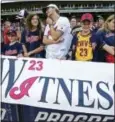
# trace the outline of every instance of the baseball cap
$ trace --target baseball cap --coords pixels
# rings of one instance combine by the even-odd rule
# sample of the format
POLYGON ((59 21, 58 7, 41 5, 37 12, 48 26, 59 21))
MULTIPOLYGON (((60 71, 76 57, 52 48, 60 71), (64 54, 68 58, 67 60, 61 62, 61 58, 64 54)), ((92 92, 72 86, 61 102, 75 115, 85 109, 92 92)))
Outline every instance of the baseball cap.
POLYGON ((86 20, 91 21, 93 20, 93 18, 92 14, 88 13, 86 13, 82 15, 81 20, 82 21, 86 20))
POLYGON ((15 30, 10 29, 7 33, 7 35, 11 35, 16 36, 17 34, 15 30))
POLYGON ((23 9, 22 10, 21 9, 19 13, 16 17, 16 19, 22 19, 27 17, 28 15, 28 14, 27 10, 23 9))
POLYGON ((104 18, 100 15, 98 15, 97 18, 99 21, 100 19, 104 20, 104 18))
POLYGON ((45 7, 42 9, 43 13, 45 13, 48 7, 49 8, 54 8, 59 11, 59 7, 58 9, 57 5, 53 4, 49 4, 49 5, 45 7))

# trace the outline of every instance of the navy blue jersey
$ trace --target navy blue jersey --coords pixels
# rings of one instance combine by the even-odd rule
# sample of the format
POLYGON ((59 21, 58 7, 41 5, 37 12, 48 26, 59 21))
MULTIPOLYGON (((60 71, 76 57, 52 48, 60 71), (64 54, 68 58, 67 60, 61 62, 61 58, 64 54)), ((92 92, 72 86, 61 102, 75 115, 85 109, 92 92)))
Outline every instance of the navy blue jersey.
POLYGON ((96 33, 99 29, 98 27, 94 27, 93 29, 92 27, 92 33, 96 33))
MULTIPOLYGON (((27 49, 28 52, 34 50, 42 45, 43 45, 42 40, 39 35, 39 30, 35 31, 31 32, 33 31, 28 31, 26 28, 22 33, 21 43, 25 45, 27 49)), ((36 54, 29 56, 32 57, 37 57, 37 55, 39 55, 39 57, 43 57, 43 53, 45 52, 42 51, 38 54, 36 54)))
POLYGON ((108 32, 102 31, 98 31, 96 35, 97 37, 98 44, 99 50, 98 55, 99 59, 101 59, 103 61, 108 61, 106 60, 109 56, 110 58, 110 53, 109 55, 106 51, 102 50, 102 47, 106 44, 110 46, 111 46, 115 47, 115 32, 108 32))
POLYGON ((110 46, 115 46, 115 32, 108 32, 102 31, 98 31, 97 33, 98 41, 101 47, 102 46, 105 44, 109 45, 110 46))
POLYGON ((22 44, 18 42, 15 42, 15 43, 11 45, 12 44, 8 44, 4 45, 3 54, 9 56, 16 56, 23 53, 23 51, 22 44))

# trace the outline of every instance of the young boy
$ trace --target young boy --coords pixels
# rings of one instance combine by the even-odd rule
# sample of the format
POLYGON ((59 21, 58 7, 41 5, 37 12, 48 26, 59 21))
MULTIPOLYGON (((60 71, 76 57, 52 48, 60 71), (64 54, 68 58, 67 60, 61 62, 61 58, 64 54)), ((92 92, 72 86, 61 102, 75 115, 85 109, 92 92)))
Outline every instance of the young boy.
POLYGON ((96 45, 95 36, 91 31, 90 29, 93 21, 93 16, 89 13, 85 13, 87 14, 83 14, 81 18, 82 28, 82 30, 74 36, 72 43, 73 43, 72 49, 73 51, 74 60, 81 61, 92 61, 93 59, 93 50, 95 49, 96 45))
POLYGON ((16 40, 17 38, 17 34, 15 30, 9 30, 7 33, 8 38, 10 42, 9 44, 5 44, 3 48, 3 53, 2 51, 3 55, 11 56, 15 56, 19 57, 23 56, 23 51, 22 44, 20 43, 16 40))

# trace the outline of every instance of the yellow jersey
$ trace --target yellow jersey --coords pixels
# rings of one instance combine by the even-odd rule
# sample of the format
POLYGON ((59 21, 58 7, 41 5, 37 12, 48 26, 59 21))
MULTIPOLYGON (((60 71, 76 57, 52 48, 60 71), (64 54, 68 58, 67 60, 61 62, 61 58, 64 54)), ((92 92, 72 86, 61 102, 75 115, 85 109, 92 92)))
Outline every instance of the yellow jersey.
POLYGON ((85 35, 87 36, 81 35, 81 33, 80 31, 77 35, 77 41, 75 53, 75 59, 78 61, 88 61, 93 59, 93 52, 91 40, 91 34, 85 35))

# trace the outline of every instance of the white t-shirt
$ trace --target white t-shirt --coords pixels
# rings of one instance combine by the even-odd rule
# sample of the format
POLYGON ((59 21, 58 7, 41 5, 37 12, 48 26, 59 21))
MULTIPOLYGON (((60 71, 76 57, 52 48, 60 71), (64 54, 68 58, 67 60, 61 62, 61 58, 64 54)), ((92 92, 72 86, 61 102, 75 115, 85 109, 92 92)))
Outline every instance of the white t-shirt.
MULTIPOLYGON (((69 20, 65 17, 60 17, 57 21, 55 25, 54 26, 55 29, 63 32, 63 34, 61 38, 64 40, 61 42, 60 43, 47 45, 45 49, 46 49, 46 58, 57 59, 65 58, 65 57, 67 54, 70 48, 72 39, 71 29, 69 20)), ((50 34, 50 29, 48 24, 45 29, 44 36, 46 36, 49 38, 47 39, 52 39, 51 35, 50 34)))

